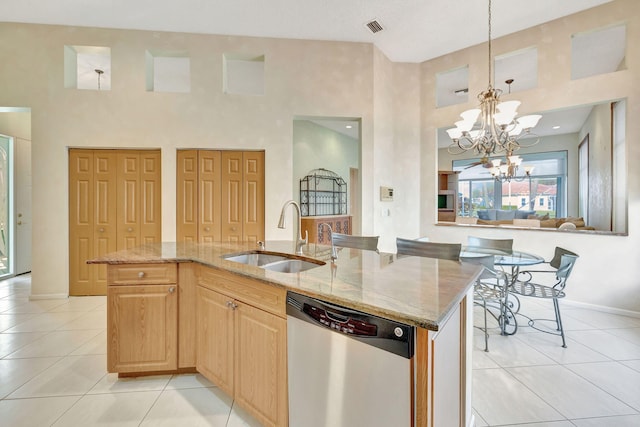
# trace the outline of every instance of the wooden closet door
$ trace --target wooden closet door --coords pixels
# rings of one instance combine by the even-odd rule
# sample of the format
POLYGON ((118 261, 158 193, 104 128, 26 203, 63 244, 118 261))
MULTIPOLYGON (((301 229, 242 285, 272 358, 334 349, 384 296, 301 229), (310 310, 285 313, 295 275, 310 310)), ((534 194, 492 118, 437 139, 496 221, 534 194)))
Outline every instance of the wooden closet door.
POLYGON ((116 250, 116 206, 117 202, 116 189, 116 152, 108 150, 71 149, 69 153, 69 267, 69 295, 104 295, 106 291, 106 265, 86 265, 87 260, 116 250))
POLYGON ((69 155, 69 262, 70 295, 80 295, 93 283, 92 272, 92 267, 81 261, 93 256, 94 215, 93 194, 93 152, 89 150, 70 150, 69 155))
POLYGON ((162 192, 161 181, 161 154, 159 150, 151 151, 140 151, 139 156, 140 160, 139 191, 139 204, 140 208, 139 217, 139 236, 140 244, 152 243, 161 241, 161 233, 162 229, 161 216, 161 196, 162 192))
POLYGON ((264 233, 265 227, 264 219, 265 203, 264 153, 263 151, 243 152, 243 191, 242 240, 251 242, 264 241, 265 237, 264 233))
MULTIPOLYGON (((94 150, 94 204, 95 208, 94 213, 94 257, 101 256, 117 250, 117 186, 116 182, 117 174, 117 153, 112 150, 94 150)), ((107 272, 103 265, 96 265, 92 267, 94 273, 93 294, 106 294, 107 272)))
POLYGON ((237 242, 243 240, 243 153, 238 151, 223 151, 222 157, 222 241, 227 242, 237 242))
POLYGON ((118 152, 117 159, 117 184, 119 196, 117 207, 117 228, 118 250, 129 249, 140 245, 140 241, 139 237, 140 233, 139 224, 141 215, 139 187, 140 165, 140 157, 138 152, 133 150, 129 151, 123 150, 118 152))
POLYGON ((176 209, 176 241, 198 242, 199 215, 198 214, 198 197, 199 192, 198 187, 199 176, 198 169, 199 167, 197 150, 177 150, 177 180, 176 209))
POLYGON ((221 228, 222 224, 221 213, 222 208, 221 201, 221 151, 202 150, 198 152, 199 166, 199 175, 198 179, 199 193, 198 205, 199 217, 198 230, 199 242, 204 243, 216 242, 221 240, 221 228))

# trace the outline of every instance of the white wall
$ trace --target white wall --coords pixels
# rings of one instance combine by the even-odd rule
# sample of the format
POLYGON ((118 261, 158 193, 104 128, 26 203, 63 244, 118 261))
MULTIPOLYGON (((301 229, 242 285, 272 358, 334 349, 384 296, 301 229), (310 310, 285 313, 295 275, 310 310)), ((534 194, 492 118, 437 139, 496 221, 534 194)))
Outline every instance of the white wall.
MULTIPOLYGON (((175 204, 176 148, 265 149, 266 177, 266 239, 291 239, 291 230, 280 230, 276 226, 282 204, 293 197, 292 123, 295 116, 362 117, 363 156, 361 166, 363 187, 372 188, 372 61, 373 47, 368 44, 289 40, 56 26, 0 23, 0 55, 7 63, 0 70, 0 100, 4 106, 32 107, 33 173, 33 257, 32 294, 38 297, 67 295, 68 289, 68 147, 126 148, 160 148, 162 152, 162 236, 165 241, 175 240, 175 204), (63 45, 111 46, 112 84, 110 91, 64 89, 63 45), (145 91, 145 50, 189 51, 191 73, 191 93, 158 93, 145 91), (247 96, 222 93, 224 53, 265 56, 265 96, 247 96)), ((363 198, 363 207, 372 202, 368 192, 363 198)))
MULTIPOLYGON (((569 299, 587 304, 607 306, 640 313, 640 223, 636 220, 640 215, 640 168, 629 167, 628 178, 628 235, 604 235, 586 232, 572 233, 538 230, 509 230, 497 228, 476 228, 436 225, 435 186, 434 176, 438 162, 432 157, 436 149, 436 129, 453 124, 461 111, 475 107, 474 97, 466 104, 440 108, 434 108, 435 74, 469 64, 469 93, 476 94, 487 88, 486 43, 422 63, 422 175, 422 182, 434 184, 424 186, 421 193, 421 230, 433 240, 464 242, 469 234, 499 238, 514 238, 514 248, 537 253, 549 259, 555 246, 561 246, 576 252, 580 255, 567 290, 569 299)), ((521 100, 520 114, 565 108, 577 105, 594 104, 613 99, 627 99, 627 116, 626 141, 640 140, 640 121, 636 120, 640 113, 640 50, 629 43, 626 54, 626 70, 575 80, 570 79, 571 35, 623 22, 627 25, 627 40, 640 40, 640 3, 634 0, 617 0, 598 7, 495 40, 493 46, 495 56, 532 46, 537 46, 539 59, 538 88, 504 96, 502 100, 515 99, 521 100)), ((627 143, 627 161, 630 166, 640 162, 640 144, 627 143)))

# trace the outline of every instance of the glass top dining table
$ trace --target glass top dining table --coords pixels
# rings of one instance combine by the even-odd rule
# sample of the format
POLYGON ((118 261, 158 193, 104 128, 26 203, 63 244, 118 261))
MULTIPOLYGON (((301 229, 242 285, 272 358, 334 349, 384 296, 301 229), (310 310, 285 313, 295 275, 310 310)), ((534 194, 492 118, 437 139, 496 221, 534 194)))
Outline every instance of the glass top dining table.
POLYGON ((499 318, 499 322, 502 335, 513 335, 517 330, 517 321, 515 315, 519 312, 520 306, 520 302, 516 295, 509 294, 509 289, 516 283, 521 267, 531 266, 545 262, 543 258, 537 255, 520 251, 513 251, 509 253, 495 249, 483 247, 466 246, 462 248, 460 255, 461 262, 467 260, 471 261, 475 258, 484 257, 490 255, 494 255, 494 265, 504 267, 512 267, 510 272, 505 271, 506 285, 503 292, 503 297, 500 308, 501 314, 499 318))
POLYGON ((543 263, 545 259, 535 254, 519 251, 513 251, 509 253, 494 249, 482 247, 464 246, 459 256, 462 260, 471 258, 487 256, 488 255, 494 255, 494 261, 495 265, 516 267, 527 266, 543 263))

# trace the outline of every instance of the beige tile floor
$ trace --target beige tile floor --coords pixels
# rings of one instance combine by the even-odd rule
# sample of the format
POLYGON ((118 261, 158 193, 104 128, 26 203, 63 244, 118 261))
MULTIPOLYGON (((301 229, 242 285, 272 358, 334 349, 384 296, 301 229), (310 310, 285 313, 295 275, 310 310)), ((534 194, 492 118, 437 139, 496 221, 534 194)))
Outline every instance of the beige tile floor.
MULTIPOLYGON (((233 404, 232 400, 200 375, 170 375, 123 379, 106 372, 106 301, 104 297, 81 297, 64 300, 29 301, 30 279, 29 275, 0 281, 0 425, 13 426, 259 426, 254 419, 233 404)), ((563 309, 568 338, 568 348, 562 349, 559 338, 521 326, 517 334, 509 337, 500 336, 496 326, 491 331, 490 352, 483 352, 483 335, 476 330, 473 358, 473 405, 477 426, 600 427, 640 427, 640 318, 625 317, 565 305, 563 309)), ((540 315, 552 314, 550 304, 523 300, 523 311, 540 315)))

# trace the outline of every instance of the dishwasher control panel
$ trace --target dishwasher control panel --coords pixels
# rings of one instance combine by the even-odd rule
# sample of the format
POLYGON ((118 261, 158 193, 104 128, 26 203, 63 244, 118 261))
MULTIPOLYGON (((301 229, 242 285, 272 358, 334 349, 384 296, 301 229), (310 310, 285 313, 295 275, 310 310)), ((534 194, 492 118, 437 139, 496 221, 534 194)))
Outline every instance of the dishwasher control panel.
POLYGON ((377 325, 360 320, 356 320, 349 316, 344 316, 337 313, 304 303, 303 311, 318 322, 330 328, 345 334, 362 336, 375 337, 377 336, 377 325))
POLYGON ((413 356, 414 348, 415 327, 402 323, 328 302, 319 300, 289 291, 287 295, 287 302, 286 306, 288 319, 293 317, 302 321, 364 343, 390 352, 408 359, 413 356))

